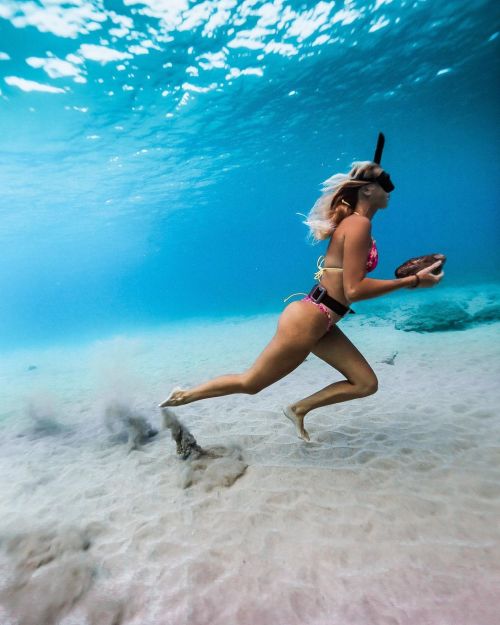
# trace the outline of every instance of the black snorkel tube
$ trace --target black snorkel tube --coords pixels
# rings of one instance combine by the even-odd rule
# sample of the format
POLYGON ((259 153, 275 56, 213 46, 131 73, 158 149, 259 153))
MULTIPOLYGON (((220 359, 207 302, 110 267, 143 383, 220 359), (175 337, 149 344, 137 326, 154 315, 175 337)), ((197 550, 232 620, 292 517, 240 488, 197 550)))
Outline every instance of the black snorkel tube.
MULTIPOLYGON (((367 182, 376 182, 388 193, 394 190, 395 187, 390 178, 390 176, 387 172, 383 171, 378 177, 370 179, 365 178, 364 176, 356 177, 355 180, 363 180, 367 182)), ((379 131, 373 162, 379 165, 381 164, 382 155, 385 143, 385 137, 383 133, 379 131)))
POLYGON ((375 153, 373 160, 374 163, 380 164, 385 143, 385 137, 383 133, 379 132, 376 148, 375 153))

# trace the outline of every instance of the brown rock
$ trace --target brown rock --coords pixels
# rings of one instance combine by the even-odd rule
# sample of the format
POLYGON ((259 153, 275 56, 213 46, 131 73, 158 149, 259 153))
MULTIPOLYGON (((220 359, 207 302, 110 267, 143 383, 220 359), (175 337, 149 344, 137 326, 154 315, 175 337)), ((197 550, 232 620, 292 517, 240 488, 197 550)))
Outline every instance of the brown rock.
POLYGON ((397 278, 401 278, 416 274, 419 271, 433 264, 439 260, 443 262, 431 272, 436 275, 440 273, 446 261, 445 255, 437 253, 435 254, 430 254, 412 258, 408 260, 397 268, 395 271, 395 275, 397 278))

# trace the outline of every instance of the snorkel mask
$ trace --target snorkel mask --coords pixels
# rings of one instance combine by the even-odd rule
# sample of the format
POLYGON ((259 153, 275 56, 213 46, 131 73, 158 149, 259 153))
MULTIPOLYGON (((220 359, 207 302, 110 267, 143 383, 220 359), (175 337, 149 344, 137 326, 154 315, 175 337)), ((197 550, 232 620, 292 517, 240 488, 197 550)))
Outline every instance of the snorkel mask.
MULTIPOLYGON (((389 193, 395 189, 395 187, 390 178, 390 174, 384 171, 375 178, 367 178, 363 175, 356 176, 354 179, 364 181, 368 183, 377 183, 381 186, 383 190, 389 193)), ((384 135, 380 132, 378 136, 377 144, 375 154, 373 160, 376 164, 380 164, 385 141, 384 135)))
POLYGON ((373 182, 377 182, 382 188, 382 189, 388 193, 392 192, 396 188, 392 182, 388 173, 384 171, 378 177, 373 180, 373 182))

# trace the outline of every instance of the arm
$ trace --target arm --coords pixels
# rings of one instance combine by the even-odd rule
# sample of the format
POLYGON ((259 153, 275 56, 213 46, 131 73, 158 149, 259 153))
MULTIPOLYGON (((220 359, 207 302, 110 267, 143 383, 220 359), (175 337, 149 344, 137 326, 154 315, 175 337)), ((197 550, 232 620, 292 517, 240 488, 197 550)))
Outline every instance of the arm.
POLYGON ((360 219, 350 220, 346 223, 344 244, 343 275, 344 294, 350 302, 354 302, 379 297, 401 288, 414 286, 416 280, 414 276, 390 280, 381 280, 366 278, 366 262, 371 245, 371 221, 364 217, 360 219))
POLYGON ((354 297, 347 296, 350 301, 357 301, 369 299, 381 296, 401 288, 406 288, 416 286, 416 281, 415 276, 412 275, 401 279, 381 280, 368 278, 364 278, 358 286, 358 290, 354 293, 354 297))

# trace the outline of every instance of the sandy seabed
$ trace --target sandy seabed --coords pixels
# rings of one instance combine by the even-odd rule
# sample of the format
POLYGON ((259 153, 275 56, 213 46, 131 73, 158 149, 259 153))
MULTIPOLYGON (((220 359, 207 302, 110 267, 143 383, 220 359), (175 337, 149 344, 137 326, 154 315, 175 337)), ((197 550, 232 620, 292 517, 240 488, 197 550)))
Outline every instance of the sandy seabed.
POLYGON ((312 443, 300 441, 280 408, 343 377, 312 355, 292 374, 255 396, 237 395, 206 400, 173 409, 202 445, 239 446, 247 468, 231 485, 220 472, 212 482, 204 478, 183 489, 186 462, 179 458, 169 431, 163 430, 139 450, 128 451, 127 444, 107 429, 103 417, 107 405, 118 399, 159 429, 161 419, 157 405, 174 385, 191 386, 220 374, 245 370, 275 332, 277 315, 265 315, 248 319, 180 326, 132 337, 122 336, 79 347, 16 352, 1 359, 0 370, 3 400, 0 449, 0 625, 455 625, 497 625, 500 612, 500 347, 498 323, 459 331, 423 334, 361 324, 352 318, 339 325, 373 366, 380 381, 376 395, 317 409, 305 418, 312 443))

